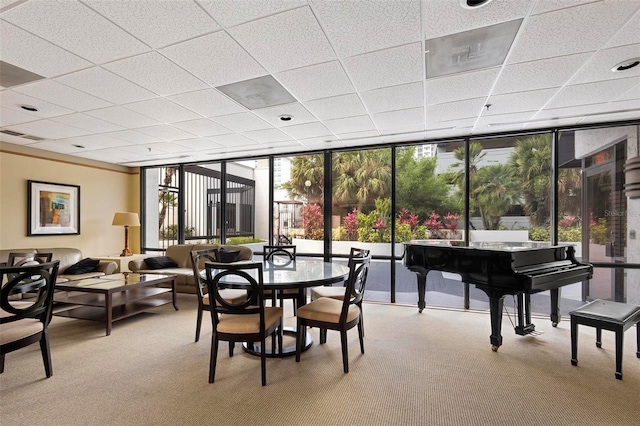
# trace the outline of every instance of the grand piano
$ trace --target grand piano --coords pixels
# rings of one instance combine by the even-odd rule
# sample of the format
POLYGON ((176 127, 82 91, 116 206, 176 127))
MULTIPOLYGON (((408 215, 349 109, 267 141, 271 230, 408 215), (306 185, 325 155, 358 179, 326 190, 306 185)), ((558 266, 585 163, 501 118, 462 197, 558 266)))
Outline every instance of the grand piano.
POLYGON ((457 242, 446 241, 435 243, 431 240, 416 240, 404 243, 404 263, 407 268, 417 274, 419 313, 425 308, 425 297, 427 274, 431 271, 443 271, 459 274, 466 286, 473 284, 487 294, 490 304, 491 330, 490 341, 494 352, 502 345, 501 327, 502 321, 503 302, 505 295, 516 295, 518 323, 514 331, 520 335, 535 333, 535 325, 531 323, 530 302, 530 294, 551 290, 551 320, 554 328, 560 320, 558 308, 559 288, 565 285, 576 283, 591 278, 593 273, 593 265, 577 262, 573 245, 550 245, 542 243, 479 243, 469 246, 462 246, 457 242))

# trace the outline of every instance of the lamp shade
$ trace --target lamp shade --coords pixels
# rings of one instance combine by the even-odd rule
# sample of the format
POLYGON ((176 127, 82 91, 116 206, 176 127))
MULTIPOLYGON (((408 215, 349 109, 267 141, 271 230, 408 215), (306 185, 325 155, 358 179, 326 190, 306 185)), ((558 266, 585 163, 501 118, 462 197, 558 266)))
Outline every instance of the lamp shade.
POLYGON ((140 226, 139 218, 137 213, 125 212, 116 212, 113 219, 112 225, 117 226, 140 226))

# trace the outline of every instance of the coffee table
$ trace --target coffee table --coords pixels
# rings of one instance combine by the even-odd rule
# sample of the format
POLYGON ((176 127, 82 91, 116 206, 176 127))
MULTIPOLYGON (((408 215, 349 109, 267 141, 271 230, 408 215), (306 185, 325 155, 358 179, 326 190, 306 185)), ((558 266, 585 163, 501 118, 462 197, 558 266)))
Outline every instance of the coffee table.
POLYGON ((106 336, 111 335, 112 322, 134 315, 151 308, 173 303, 174 309, 178 310, 175 295, 175 289, 176 279, 175 275, 122 273, 93 278, 56 284, 55 288, 59 291, 54 295, 54 315, 64 317, 106 322, 106 336), (171 288, 158 287, 159 284, 171 282, 171 288), (155 296, 171 293, 171 299, 155 296))

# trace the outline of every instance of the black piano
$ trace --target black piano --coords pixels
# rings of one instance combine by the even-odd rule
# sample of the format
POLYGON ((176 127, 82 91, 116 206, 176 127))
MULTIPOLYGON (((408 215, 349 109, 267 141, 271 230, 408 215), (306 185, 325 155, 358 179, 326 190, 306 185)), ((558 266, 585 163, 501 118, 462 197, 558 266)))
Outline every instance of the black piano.
POLYGON ((539 243, 478 243, 472 246, 459 246, 454 242, 446 241, 435 243, 431 240, 405 242, 404 265, 417 274, 419 313, 425 308, 426 279, 429 271, 444 271, 459 274, 467 287, 464 298, 468 298, 468 284, 473 284, 488 295, 490 303, 491 331, 490 339, 492 350, 497 351, 502 342, 501 327, 504 295, 516 295, 518 324, 515 328, 516 333, 522 335, 535 333, 535 326, 531 323, 530 302, 530 294, 551 290, 551 320, 554 328, 560 320, 558 308, 559 287, 592 278, 593 265, 578 262, 575 258, 573 245, 558 245, 552 246, 539 243))

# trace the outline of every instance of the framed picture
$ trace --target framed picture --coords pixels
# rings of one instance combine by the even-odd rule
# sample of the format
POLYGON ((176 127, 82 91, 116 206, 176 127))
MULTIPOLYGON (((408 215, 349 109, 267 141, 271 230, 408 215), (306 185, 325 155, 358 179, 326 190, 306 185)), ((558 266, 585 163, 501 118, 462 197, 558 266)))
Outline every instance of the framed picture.
POLYGON ((61 184, 28 180, 28 236, 43 235, 67 235, 80 234, 80 187, 76 185, 61 184))

